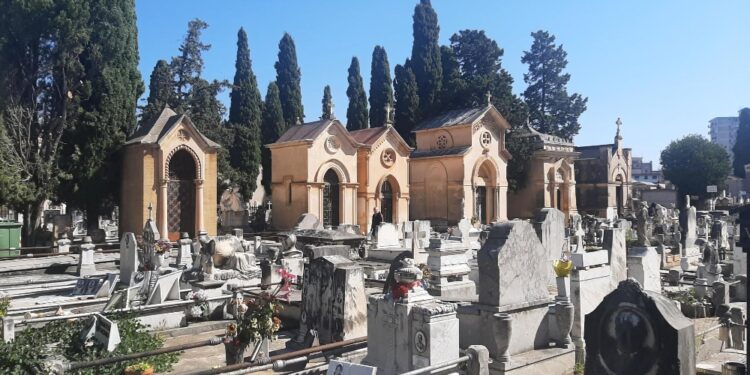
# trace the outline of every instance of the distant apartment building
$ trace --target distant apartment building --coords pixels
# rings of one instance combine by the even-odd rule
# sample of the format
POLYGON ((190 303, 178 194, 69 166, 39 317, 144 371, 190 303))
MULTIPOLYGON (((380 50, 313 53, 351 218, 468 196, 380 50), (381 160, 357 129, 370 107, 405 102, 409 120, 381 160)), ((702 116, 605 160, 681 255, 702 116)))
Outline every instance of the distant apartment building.
POLYGON ((739 117, 718 117, 714 118, 709 121, 709 133, 711 142, 721 145, 727 152, 729 154, 730 162, 731 163, 733 159, 733 149, 736 139, 737 132, 739 125, 739 117))
POLYGON ((632 172, 633 180, 638 182, 659 183, 663 183, 664 179, 663 174, 661 170, 653 170, 653 161, 644 162, 642 157, 632 157, 632 172))

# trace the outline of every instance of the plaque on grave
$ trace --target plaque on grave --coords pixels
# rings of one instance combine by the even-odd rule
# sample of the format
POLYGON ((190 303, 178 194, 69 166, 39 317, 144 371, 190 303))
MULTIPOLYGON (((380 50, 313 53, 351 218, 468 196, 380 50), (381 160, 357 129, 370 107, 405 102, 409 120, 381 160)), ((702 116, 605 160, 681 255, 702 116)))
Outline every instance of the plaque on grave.
POLYGON ((82 296, 95 295, 99 289, 103 279, 97 278, 85 278, 83 279, 78 279, 71 295, 74 296, 82 296))
POLYGON ((633 279, 628 279, 619 283, 618 288, 604 298, 594 311, 586 315, 584 336, 587 348, 585 373, 594 375, 601 374, 658 374, 662 375, 695 374, 695 338, 693 322, 682 314, 672 301, 658 293, 643 290, 638 282, 633 279))

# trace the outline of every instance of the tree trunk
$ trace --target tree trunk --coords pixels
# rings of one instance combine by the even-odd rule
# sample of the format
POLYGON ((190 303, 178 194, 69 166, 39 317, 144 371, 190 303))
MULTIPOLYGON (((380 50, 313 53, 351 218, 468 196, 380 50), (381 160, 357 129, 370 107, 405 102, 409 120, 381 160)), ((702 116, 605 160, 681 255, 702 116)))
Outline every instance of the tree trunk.
POLYGON ((41 213, 44 200, 39 203, 35 202, 27 205, 23 212, 22 244, 23 247, 35 246, 36 237, 37 233, 36 229, 41 225, 41 213))
POLYGON ((95 209, 90 207, 85 210, 87 227, 87 232, 89 232, 93 230, 99 229, 99 212, 95 209))

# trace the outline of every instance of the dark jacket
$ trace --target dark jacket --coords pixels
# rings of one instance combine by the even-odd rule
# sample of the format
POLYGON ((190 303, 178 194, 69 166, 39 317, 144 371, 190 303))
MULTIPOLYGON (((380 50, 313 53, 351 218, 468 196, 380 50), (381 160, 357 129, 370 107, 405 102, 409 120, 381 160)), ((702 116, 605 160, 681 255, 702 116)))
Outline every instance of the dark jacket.
POLYGON ((371 230, 373 231, 376 230, 383 221, 383 216, 381 212, 377 212, 372 215, 372 226, 371 230))

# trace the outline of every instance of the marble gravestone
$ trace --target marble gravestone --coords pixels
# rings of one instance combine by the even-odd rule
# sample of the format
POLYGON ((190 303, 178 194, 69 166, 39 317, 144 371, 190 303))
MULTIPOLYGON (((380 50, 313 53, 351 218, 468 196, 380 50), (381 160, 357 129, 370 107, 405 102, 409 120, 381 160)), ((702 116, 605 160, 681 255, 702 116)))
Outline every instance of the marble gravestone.
POLYGON ((376 248, 380 249, 391 248, 400 248, 399 236, 397 228, 394 224, 388 223, 382 223, 379 227, 376 238, 376 248))
POLYGON ((627 280, 627 263, 626 234, 626 229, 621 226, 617 226, 605 230, 604 235, 603 246, 609 254, 609 263, 611 271, 611 276, 612 290, 622 281, 627 280))
POLYGON ((458 339, 459 333, 459 325, 454 304, 443 302, 432 297, 424 290, 418 281, 421 277, 421 273, 411 259, 403 259, 401 268, 394 270, 396 284, 409 288, 404 296, 396 299, 392 293, 370 295, 367 307, 367 323, 368 351, 363 363, 377 366, 379 374, 398 374, 455 359, 460 356, 458 339), (418 282, 409 285, 413 279, 418 282))
POLYGON ((95 251, 95 246, 92 242, 91 237, 87 236, 84 239, 83 243, 80 247, 80 252, 78 265, 77 270, 78 276, 87 276, 92 275, 96 273, 96 266, 94 261, 95 251))
POLYGON ((471 270, 466 259, 466 253, 470 245, 465 242, 457 241, 448 241, 437 238, 430 240, 430 245, 428 252, 427 265, 430 271, 429 286, 427 289, 430 294, 434 296, 438 296, 444 300, 467 300, 476 295, 476 288, 474 282, 468 279, 468 275, 471 270))
POLYGON ((683 252, 682 256, 695 256, 699 255, 699 251, 695 243, 697 239, 697 230, 696 217, 697 215, 695 207, 689 206, 689 202, 687 207, 681 210, 679 219, 682 235, 681 234, 683 252))
POLYGON ((120 242, 120 281, 127 286, 133 285, 135 274, 138 269, 138 263, 137 244, 135 235, 131 232, 125 232, 120 242))
POLYGON ((633 374, 688 375, 696 373, 694 322, 684 316, 671 300, 657 293, 642 289, 639 283, 631 278, 620 283, 618 288, 604 298, 594 311, 586 315, 584 336, 587 348, 585 366, 585 375, 633 374))
POLYGON ((560 363, 569 361, 571 367, 574 361, 574 349, 566 347, 550 348, 550 343, 558 340, 557 333, 568 338, 571 326, 560 328, 565 317, 571 318, 566 322, 572 324, 572 306, 568 303, 567 313, 555 303, 548 290, 549 274, 554 272, 547 251, 539 240, 533 227, 529 222, 521 220, 508 221, 490 226, 488 237, 478 253, 477 260, 479 267, 478 302, 460 305, 457 311, 460 327, 459 343, 462 349, 473 345, 483 345, 487 348, 493 361, 490 365, 491 372, 498 374, 514 373, 533 357, 537 363, 548 362, 544 369, 556 368, 553 372, 547 371, 547 375, 564 374, 567 369, 560 363), (556 365, 547 361, 559 361, 556 365), (547 349, 545 353, 538 350, 547 349), (514 359, 517 355, 522 359, 514 359))
MULTIPOLYGON (((538 211, 533 222, 534 227, 537 234, 548 255, 549 265, 553 261, 560 258, 563 252, 569 250, 566 248, 565 229, 565 216, 560 210, 553 208, 544 208, 538 211)), ((549 282, 553 286, 555 282, 554 273, 549 272, 550 279, 549 282)))
POLYGON ((310 330, 316 330, 318 334, 318 340, 321 345, 365 336, 367 329, 367 311, 364 281, 364 274, 362 268, 347 258, 337 255, 319 257, 310 261, 304 268, 299 335, 287 343, 288 348, 300 348, 308 345, 305 339, 310 330))
MULTIPOLYGON (((182 268, 190 269, 193 265, 192 252, 192 247, 193 241, 189 237, 188 233, 183 232, 179 241, 178 242, 178 251, 176 263, 177 267, 182 268)), ((240 232, 240 240, 242 234, 240 232)))
POLYGON ((320 230, 324 229, 323 225, 320 220, 316 215, 309 213, 303 213, 298 219, 296 224, 294 228, 296 230, 304 230, 309 229, 316 230, 320 230))
POLYGON ((637 280, 644 289, 660 293, 662 289, 660 272, 661 258, 655 247, 632 247, 629 251, 627 259, 627 268, 628 277, 637 280))

